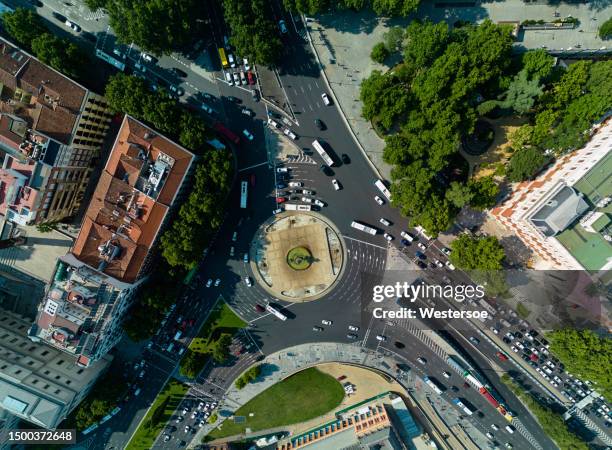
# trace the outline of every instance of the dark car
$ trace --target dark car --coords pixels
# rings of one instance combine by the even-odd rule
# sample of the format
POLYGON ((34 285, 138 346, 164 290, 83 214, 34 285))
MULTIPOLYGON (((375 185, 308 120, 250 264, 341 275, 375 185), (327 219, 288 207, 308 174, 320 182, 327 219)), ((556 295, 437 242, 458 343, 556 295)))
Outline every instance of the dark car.
POLYGON ((420 259, 422 260, 426 259, 426 255, 425 255, 419 251, 416 251, 415 256, 420 259))
POLYGON ((341 157, 342 162, 345 164, 350 164, 351 161, 348 155, 346 154, 342 154, 341 157))
POLYGON ((277 189, 282 189, 286 188, 286 185, 282 183, 277 183, 276 186, 277 189))
POLYGON ((87 32, 85 32, 81 34, 82 37, 89 41, 93 43, 95 43, 97 42, 97 38, 94 34, 87 32))
POLYGON ((452 384, 451 389, 454 392, 458 392, 459 390, 459 388, 457 386, 453 385, 452 384))
POLYGON ((423 262, 419 260, 417 260, 416 263, 418 267, 422 269, 426 269, 427 267, 427 265, 423 262))
POLYGON ((396 348, 401 349, 405 348, 405 346, 402 342, 398 341, 395 341, 394 344, 396 348))
POLYGON ((242 100, 234 96, 227 96, 226 98, 230 101, 236 103, 242 103, 242 100))
POLYGON ((54 11, 53 10, 52 15, 53 17, 59 21, 64 23, 67 19, 66 17, 54 11))
POLYGON ((255 309, 256 311, 261 313, 265 312, 265 308, 259 304, 255 304, 255 309))
POLYGON ((320 169, 325 175, 329 176, 333 176, 334 174, 333 170, 328 166, 324 164, 323 163, 320 167, 320 169))
POLYGON ((323 130, 325 129, 325 125, 323 123, 320 119, 315 119, 314 121, 315 125, 319 130, 323 130))
POLYGON ((186 72, 182 71, 182 70, 175 67, 174 66, 171 70, 173 74, 174 74, 177 76, 182 78, 186 78, 188 76, 186 72))
POLYGON ((401 242, 402 245, 406 246, 410 246, 411 244, 408 240, 404 239, 402 239, 401 242))

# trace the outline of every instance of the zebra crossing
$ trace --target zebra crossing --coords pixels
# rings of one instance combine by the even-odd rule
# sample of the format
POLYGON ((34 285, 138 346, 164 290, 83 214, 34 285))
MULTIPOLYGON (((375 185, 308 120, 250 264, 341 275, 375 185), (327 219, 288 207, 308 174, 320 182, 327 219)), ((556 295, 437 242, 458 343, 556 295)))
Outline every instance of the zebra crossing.
POLYGON ((299 155, 288 155, 287 158, 287 162, 291 163, 295 163, 310 164, 315 165, 316 161, 311 157, 301 152, 300 153, 299 155))
POLYGON ((448 357, 448 353, 441 347, 430 337, 427 334, 427 332, 417 327, 413 324, 411 319, 402 319, 398 321, 398 325, 407 330, 421 341, 433 352, 445 361, 448 357))
POLYGON ((581 409, 577 408, 573 408, 573 412, 572 410, 569 411, 581 421, 586 424, 589 429, 595 432, 600 439, 608 446, 612 446, 612 438, 608 435, 584 413, 581 409))
POLYGON ((82 15, 83 19, 86 21, 96 21, 106 17, 106 16, 105 12, 101 9, 97 9, 99 10, 93 11, 89 10, 83 14, 82 15))
POLYGON ((524 426, 521 421, 513 417, 512 424, 521 435, 537 450, 543 450, 542 446, 538 443, 528 430, 524 426))

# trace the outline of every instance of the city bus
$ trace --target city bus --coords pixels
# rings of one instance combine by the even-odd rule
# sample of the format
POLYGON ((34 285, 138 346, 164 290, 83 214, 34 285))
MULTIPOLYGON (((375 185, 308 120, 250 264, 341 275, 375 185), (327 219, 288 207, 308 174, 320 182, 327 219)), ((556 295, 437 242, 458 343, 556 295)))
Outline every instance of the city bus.
POLYGON ((433 389, 438 395, 442 394, 444 390, 436 381, 426 376, 423 379, 427 385, 433 389))
POLYGON ((334 161, 332 159, 324 149, 318 140, 314 140, 312 144, 314 148, 328 166, 332 166, 334 165, 334 161))
POLYGON ((266 310, 281 320, 284 321, 288 318, 277 309, 271 305, 269 304, 267 304, 265 308, 266 310))
POLYGON ((248 182, 246 181, 242 181, 241 184, 240 209, 241 208, 245 209, 247 206, 248 186, 248 182))
POLYGON ((391 201, 391 194, 382 180, 376 180, 374 183, 375 185, 381 192, 386 198, 389 201, 391 201))
POLYGON ((218 51, 221 63, 223 68, 227 68, 230 66, 229 65, 224 48, 218 48, 218 51))
POLYGON ((363 224, 359 222, 355 221, 351 222, 351 227, 367 233, 372 235, 376 235, 378 230, 374 228, 363 224))
POLYGON ((473 414, 473 410, 464 403, 458 398, 455 398, 451 400, 454 404, 469 416, 473 414))

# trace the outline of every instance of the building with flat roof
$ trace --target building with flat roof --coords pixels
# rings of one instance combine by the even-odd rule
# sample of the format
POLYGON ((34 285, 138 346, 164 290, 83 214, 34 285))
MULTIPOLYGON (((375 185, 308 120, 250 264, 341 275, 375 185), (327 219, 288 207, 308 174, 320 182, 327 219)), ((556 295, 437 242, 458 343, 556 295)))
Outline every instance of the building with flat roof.
POLYGON ((0 37, 0 184, 0 214, 6 215, 9 220, 22 224, 30 224, 60 220, 75 214, 81 203, 91 172, 92 161, 98 158, 112 117, 106 101, 103 97, 88 90, 0 37))
POLYGON ((560 158, 535 180, 519 183, 508 198, 499 206, 492 210, 492 215, 507 228, 514 233, 546 262, 549 268, 564 270, 587 270, 592 272, 612 269, 612 229, 611 225, 612 209, 612 117, 592 129, 592 138, 584 147, 560 158))
POLYGON ((37 318, 30 330, 30 338, 35 341, 41 341, 77 356, 76 363, 85 367, 103 357, 119 340, 122 334, 121 323, 127 309, 131 306, 136 290, 146 278, 150 270, 161 234, 179 201, 188 186, 196 158, 192 153, 132 118, 126 115, 82 223, 81 229, 69 253, 58 259, 47 294, 39 306, 37 318))
POLYGON ((46 345, 33 343, 27 338, 27 332, 31 322, 22 316, 4 309, 0 309, 0 421, 5 425, 0 427, 0 438, 10 427, 15 425, 15 417, 44 428, 55 429, 82 400, 88 394, 98 378, 109 366, 112 359, 109 354, 86 369, 75 365, 75 357, 46 345))

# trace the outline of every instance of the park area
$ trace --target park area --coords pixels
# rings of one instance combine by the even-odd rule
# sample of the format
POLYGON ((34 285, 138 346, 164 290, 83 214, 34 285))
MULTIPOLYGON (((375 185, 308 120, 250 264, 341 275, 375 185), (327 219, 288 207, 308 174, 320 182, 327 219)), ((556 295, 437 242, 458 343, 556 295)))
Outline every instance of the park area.
POLYGON ((196 377, 203 368, 211 355, 218 362, 223 362, 229 355, 229 346, 233 335, 248 324, 241 319, 229 308, 225 302, 220 300, 210 314, 206 321, 199 330, 198 334, 191 342, 185 356, 180 363, 180 371, 182 375, 192 378, 196 377))
POLYGON ((310 368, 293 375, 272 386, 255 397, 235 412, 234 417, 242 419, 237 421, 228 419, 218 428, 208 435, 209 440, 222 438, 244 433, 247 428, 251 431, 256 431, 303 422, 323 415, 340 405, 344 397, 344 390, 341 384, 333 377, 314 368, 310 368))
POLYGON ((152 406, 147 413, 126 448, 126 450, 142 450, 152 448, 156 438, 160 433, 168 421, 188 390, 188 386, 174 379, 170 379, 156 398, 152 406))

